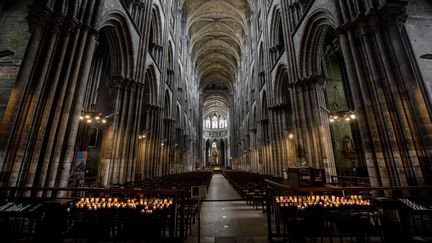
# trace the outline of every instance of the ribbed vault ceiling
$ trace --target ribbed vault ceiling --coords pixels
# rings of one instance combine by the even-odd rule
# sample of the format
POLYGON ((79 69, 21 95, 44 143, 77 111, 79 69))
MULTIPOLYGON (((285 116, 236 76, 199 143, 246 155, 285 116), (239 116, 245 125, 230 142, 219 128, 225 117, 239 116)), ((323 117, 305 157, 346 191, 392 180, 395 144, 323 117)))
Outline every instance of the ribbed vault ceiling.
POLYGON ((228 88, 231 91, 235 82, 241 58, 241 54, 244 47, 243 42, 247 22, 246 18, 249 7, 248 0, 186 0, 184 6, 187 16, 187 25, 188 35, 192 51, 194 65, 196 69, 201 88, 205 90, 210 84, 228 88))
POLYGON ((217 92, 209 95, 205 97, 203 106, 204 108, 203 112, 204 118, 210 116, 214 114, 218 114, 223 116, 226 118, 230 117, 229 116, 229 105, 228 100, 225 96, 224 94, 217 92))

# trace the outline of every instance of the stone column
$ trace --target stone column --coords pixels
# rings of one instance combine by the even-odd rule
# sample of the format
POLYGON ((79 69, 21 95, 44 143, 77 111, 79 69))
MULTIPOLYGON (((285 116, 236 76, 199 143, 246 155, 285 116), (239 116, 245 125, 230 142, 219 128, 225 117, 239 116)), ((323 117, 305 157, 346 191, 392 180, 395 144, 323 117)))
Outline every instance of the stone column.
POLYGON ((318 84, 314 86, 315 95, 313 96, 317 105, 316 109, 317 115, 317 122, 318 142, 321 153, 320 161, 321 163, 321 167, 324 168, 327 182, 331 182, 332 176, 337 176, 336 165, 333 147, 330 130, 329 113, 322 107, 326 107, 325 90, 326 89, 325 85, 320 85, 318 84))
MULTIPOLYGON (((392 66, 397 68, 395 72, 402 76, 394 80, 398 82, 401 92, 403 92, 406 106, 410 108, 410 120, 417 124, 410 129, 416 128, 412 134, 422 139, 418 139, 422 147, 417 149, 417 157, 422 167, 424 168, 423 179, 427 181, 428 185, 432 183, 431 161, 432 155, 432 130, 431 115, 428 110, 429 103, 427 98, 425 96, 428 92, 422 92, 419 82, 423 82, 416 77, 413 67, 418 63, 412 63, 408 55, 407 44, 403 41, 408 39, 407 35, 403 26, 403 22, 405 21, 405 16, 400 13, 394 17, 387 26, 388 28, 384 29, 384 34, 387 34, 387 43, 391 46, 393 51, 390 57, 394 62, 392 66), (397 52, 397 58, 393 55, 397 52)), ((417 184, 423 184, 422 180, 418 176, 419 169, 416 162, 413 160, 413 165, 417 178, 417 184)))
POLYGON ((15 83, 11 93, 10 98, 0 125, 0 170, 5 173, 4 178, 0 178, 2 184, 6 185, 9 178, 5 178, 7 173, 8 175, 14 163, 7 163, 7 159, 10 153, 9 150, 14 136, 16 136, 19 115, 22 111, 24 99, 28 91, 31 82, 29 82, 32 71, 37 63, 37 61, 40 57, 42 55, 39 50, 40 43, 43 41, 47 19, 46 17, 31 15, 28 18, 31 34, 21 66, 15 83))
POLYGON ((80 121, 81 109, 83 103, 85 86, 87 86, 88 77, 97 37, 97 32, 92 28, 99 19, 101 11, 102 3, 99 1, 90 1, 88 5, 87 4, 88 10, 83 18, 84 24, 82 27, 81 38, 79 42, 78 53, 75 65, 76 69, 73 73, 73 77, 70 79, 72 83, 71 86, 74 87, 76 82, 76 87, 75 93, 71 93, 66 101, 68 105, 65 105, 64 110, 70 111, 62 119, 63 127, 67 131, 64 138, 60 139, 62 147, 57 150, 60 155, 55 162, 59 161, 57 165, 54 166, 53 171, 56 171, 58 181, 57 186, 64 187, 66 186, 69 178, 71 163, 73 157, 78 127, 80 121))
POLYGON ((13 164, 9 181, 10 186, 28 185, 29 182, 32 185, 36 169, 37 163, 32 163, 31 158, 33 146, 37 139, 36 134, 38 127, 38 117, 41 111, 39 106, 43 100, 42 93, 46 84, 46 76, 50 66, 50 59, 54 49, 56 38, 58 37, 59 23, 54 22, 53 25, 49 25, 52 29, 48 30, 46 29, 42 42, 46 43, 42 49, 44 53, 36 62, 36 72, 34 69, 30 81, 30 85, 24 101, 23 107, 17 122, 16 133, 12 140, 11 147, 7 161, 13 164), (30 178, 26 182, 26 173, 29 173, 30 178))
POLYGON ((101 145, 101 156, 98 175, 100 181, 102 186, 106 187, 113 183, 113 177, 112 179, 113 171, 114 155, 115 137, 119 120, 119 109, 120 109, 118 100, 120 99, 120 88, 117 82, 111 80, 110 85, 110 92, 113 98, 112 103, 112 110, 113 114, 117 114, 113 118, 108 121, 108 124, 105 130, 101 145))
POLYGON ((75 22, 67 22, 63 23, 61 32, 56 45, 56 57, 53 58, 56 62, 51 69, 52 69, 48 79, 52 80, 49 88, 45 88, 49 91, 45 104, 43 116, 39 126, 48 128, 46 130, 40 129, 37 136, 38 140, 36 143, 32 163, 42 163, 42 167, 36 176, 33 184, 37 184, 39 186, 48 186, 48 181, 46 181, 51 163, 51 156, 53 153, 54 145, 57 138, 57 126, 59 121, 59 117, 61 112, 57 112, 57 105, 62 102, 63 95, 58 96, 59 90, 62 90, 63 86, 59 79, 61 74, 64 70, 64 68, 69 68, 70 63, 65 60, 67 49, 69 45, 75 45, 73 38, 69 44, 71 34, 77 26, 75 22))
MULTIPOLYGON (((89 35, 86 45, 86 50, 82 60, 82 66, 79 77, 77 85, 77 89, 75 98, 73 104, 73 108, 71 111, 71 115, 69 118, 68 131, 64 141, 64 147, 62 155, 60 159, 59 165, 61 169, 60 172, 59 182, 58 186, 62 187, 66 186, 69 175, 71 163, 73 156, 76 138, 78 127, 80 121, 81 109, 84 96, 83 94, 86 86, 86 83, 88 79, 89 69, 91 65, 91 60, 95 48, 96 40, 96 32, 92 32, 94 33, 89 35)), ((58 170, 53 169, 53 173, 58 170)))

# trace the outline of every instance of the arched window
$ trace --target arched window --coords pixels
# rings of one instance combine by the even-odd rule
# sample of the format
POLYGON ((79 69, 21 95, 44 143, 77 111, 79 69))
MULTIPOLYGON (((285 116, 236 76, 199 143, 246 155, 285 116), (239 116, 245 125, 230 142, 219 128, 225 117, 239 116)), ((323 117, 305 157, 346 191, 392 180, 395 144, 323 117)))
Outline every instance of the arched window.
POLYGON ((211 123, 210 118, 209 116, 205 121, 205 128, 210 128, 211 127, 211 123))
POLYGON ((221 128, 225 128, 226 127, 225 124, 226 121, 225 118, 222 117, 219 122, 219 127, 221 128))
POLYGON ((148 47, 149 51, 159 67, 161 66, 162 58, 162 27, 160 15, 159 10, 155 5, 152 11, 152 17, 151 21, 149 43, 148 47))
POLYGON ((167 77, 167 81, 168 85, 172 88, 174 88, 174 70, 173 53, 173 48, 171 42, 169 42, 168 56, 168 60, 167 77))
POLYGON ((257 88, 261 88, 264 85, 265 81, 265 75, 264 58, 264 49, 262 41, 259 48, 259 54, 258 67, 259 73, 258 72, 259 87, 257 88))
POLYGON ((212 119, 212 128, 218 128, 218 119, 216 115, 214 115, 212 119))
POLYGON ((262 124, 263 137, 264 143, 267 143, 269 138, 269 132, 268 113, 266 95, 266 91, 264 91, 262 97, 262 106, 261 117, 263 121, 262 124))
POLYGON ((341 51, 339 47, 334 45, 332 40, 335 39, 333 31, 329 31, 326 36, 324 50, 325 54, 322 63, 323 70, 327 80, 327 90, 326 94, 327 102, 327 108, 332 112, 347 112, 354 109, 350 94, 348 76, 345 69, 345 65, 341 51))
POLYGON ((168 89, 165 94, 165 111, 164 117, 165 115, 164 126, 164 138, 167 139, 169 138, 170 130, 170 123, 168 120, 170 116, 170 107, 171 109, 170 95, 168 91, 168 89))

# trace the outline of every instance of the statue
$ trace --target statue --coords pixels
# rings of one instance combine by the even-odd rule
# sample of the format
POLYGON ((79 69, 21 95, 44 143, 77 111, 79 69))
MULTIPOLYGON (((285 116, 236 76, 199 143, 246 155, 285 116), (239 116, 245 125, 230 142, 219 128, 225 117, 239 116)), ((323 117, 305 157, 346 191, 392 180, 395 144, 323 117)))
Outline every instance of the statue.
POLYGON ((210 160, 213 165, 217 165, 218 163, 218 152, 216 148, 212 148, 211 157, 211 159, 210 160))
POLYGON ((342 151, 344 155, 349 155, 355 152, 354 147, 353 141, 347 134, 342 140, 342 151))

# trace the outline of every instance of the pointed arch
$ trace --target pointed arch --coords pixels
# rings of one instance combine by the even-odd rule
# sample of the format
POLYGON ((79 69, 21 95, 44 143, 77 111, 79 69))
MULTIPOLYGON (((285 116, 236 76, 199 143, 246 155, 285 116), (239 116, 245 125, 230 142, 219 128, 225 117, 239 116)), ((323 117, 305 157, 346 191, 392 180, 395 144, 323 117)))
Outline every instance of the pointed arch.
POLYGON ((168 46, 168 51, 167 70, 167 82, 169 86, 173 89, 174 89, 174 54, 173 47, 171 41, 169 41, 168 46))
POLYGON ((219 163, 221 166, 225 166, 226 154, 225 156, 226 152, 226 145, 224 141, 225 140, 221 138, 219 142, 220 159, 219 163))
POLYGON ((111 76, 116 77, 120 77, 129 78, 133 77, 134 68, 134 58, 133 43, 128 23, 125 16, 119 12, 112 12, 104 17, 98 30, 99 32, 103 31, 107 37, 108 45, 110 46, 109 51, 111 62, 111 76))
MULTIPOLYGON (((176 114, 175 119, 177 123, 177 127, 180 128, 182 126, 181 121, 181 110, 180 105, 177 105, 176 108, 176 114)), ((182 124, 185 126, 186 126, 186 124, 182 124)))
POLYGON ((172 71, 174 71, 174 53, 173 46, 171 41, 169 41, 168 46, 168 68, 172 71))
POLYGON ((268 112, 267 97, 266 90, 264 90, 262 95, 261 106, 261 116, 262 120, 267 120, 268 118, 268 112))
POLYGON ((157 5, 153 5, 151 19, 150 29, 150 33, 148 45, 148 49, 158 66, 161 66, 162 59, 163 39, 163 35, 162 37, 163 30, 162 15, 160 9, 157 5))
POLYGON ((147 69, 145 74, 144 89, 144 100, 145 104, 149 105, 153 105, 157 104, 158 91, 157 86, 158 81, 157 78, 155 67, 151 64, 147 69))
POLYGON ((320 76, 322 73, 321 61, 325 37, 327 33, 329 28, 335 29, 335 22, 334 17, 331 13, 324 9, 318 9, 312 14, 307 21, 306 28, 303 35, 301 43, 299 55, 300 66, 300 74, 301 78, 307 78, 313 76, 320 76))
POLYGON ((151 27, 153 31, 152 34, 153 39, 152 37, 150 40, 150 44, 160 44, 163 42, 162 35, 163 31, 162 16, 159 6, 155 5, 154 4, 152 10, 151 27))
POLYGON ((258 72, 259 87, 257 88, 261 88, 264 85, 265 81, 265 72, 264 51, 263 42, 261 42, 259 46, 259 49, 258 54, 259 52, 258 59, 258 68, 259 74, 258 72))
POLYGON ((165 92, 164 103, 164 128, 163 132, 164 136, 165 139, 169 139, 170 135, 171 125, 170 127, 171 111, 171 100, 170 93, 167 89, 165 92))
POLYGON ((273 92, 273 96, 275 99, 275 104, 277 105, 290 104, 289 89, 288 70, 286 65, 284 64, 280 64, 277 69, 275 78, 275 82, 273 92))
POLYGON ((264 71, 265 70, 264 63, 264 51, 263 42, 261 42, 259 46, 258 55, 258 68, 260 72, 264 71))
POLYGON ((273 9, 272 15, 272 19, 270 23, 270 31, 271 29, 270 38, 270 56, 272 67, 276 62, 277 60, 284 51, 285 47, 285 37, 282 23, 280 7, 279 5, 275 5, 273 9))
POLYGON ((171 116, 171 101, 170 94, 168 90, 166 90, 165 93, 165 101, 164 105, 165 111, 164 110, 165 116, 165 118, 170 118, 171 116))

